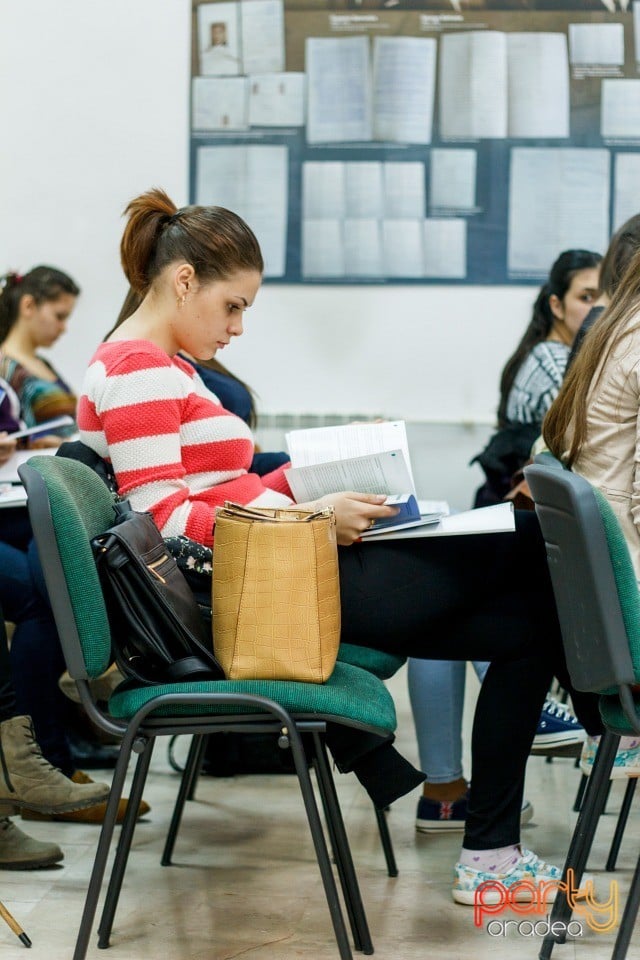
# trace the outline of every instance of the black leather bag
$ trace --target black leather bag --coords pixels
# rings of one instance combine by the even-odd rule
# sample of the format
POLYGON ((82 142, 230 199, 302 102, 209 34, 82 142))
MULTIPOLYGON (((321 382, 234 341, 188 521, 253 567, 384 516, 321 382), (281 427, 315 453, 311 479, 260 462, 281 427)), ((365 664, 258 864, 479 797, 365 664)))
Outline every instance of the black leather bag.
POLYGON ((111 630, 114 658, 124 676, 137 683, 156 684, 194 680, 222 679, 224 674, 211 649, 210 629, 205 624, 194 596, 166 546, 160 532, 149 514, 132 511, 128 500, 115 504, 116 521, 113 527, 91 541, 105 597, 111 630))

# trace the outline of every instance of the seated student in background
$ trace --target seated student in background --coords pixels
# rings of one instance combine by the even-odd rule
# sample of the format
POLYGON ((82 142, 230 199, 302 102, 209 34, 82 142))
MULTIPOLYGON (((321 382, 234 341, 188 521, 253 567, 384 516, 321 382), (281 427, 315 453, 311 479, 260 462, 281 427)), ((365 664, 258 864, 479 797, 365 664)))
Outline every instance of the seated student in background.
POLYGON ((476 493, 474 506, 478 507, 500 502, 510 489, 513 475, 528 461, 532 445, 539 435, 543 418, 557 393, 562 382, 572 343, 582 323, 598 295, 600 254, 582 250, 567 250, 557 258, 534 304, 532 319, 515 351, 504 367, 501 377, 498 413, 498 430, 487 446, 472 462, 479 462, 488 478, 476 493))
POLYGON ((600 293, 580 327, 573 343, 565 372, 569 369, 588 331, 604 312, 619 285, 632 257, 640 248, 640 213, 626 221, 614 234, 600 265, 600 293))
MULTIPOLYGON (((10 272, 0 279, 0 376, 10 384, 20 399, 21 416, 28 428, 66 414, 75 418, 76 398, 71 389, 49 362, 38 352, 43 348, 51 347, 66 330, 67 321, 74 308, 80 290, 74 281, 62 271, 46 266, 37 266, 24 275, 10 272)), ((75 432, 75 426, 58 428, 46 437, 52 447, 60 444, 62 438, 75 432)))
POLYGON ((34 869, 49 866, 63 859, 63 853, 56 844, 33 839, 19 829, 10 818, 17 808, 47 815, 62 814, 85 809, 104 803, 109 793, 109 785, 102 783, 75 783, 46 761, 35 738, 31 718, 18 712, 12 678, 3 612, 0 609, 0 753, 2 760, 0 767, 0 870, 34 869))
MULTIPOLYGON (((252 305, 262 280, 263 260, 254 234, 238 216, 219 207, 177 207, 157 188, 131 201, 121 247, 123 268, 132 287, 143 296, 139 308, 97 349, 87 372, 77 412, 81 439, 101 457, 110 459, 121 494, 130 498, 135 509, 149 510, 165 537, 184 534, 208 547, 214 542, 215 508, 229 498, 249 505, 294 505, 282 468, 261 477, 249 471, 254 445, 248 426, 215 403, 190 366, 176 355, 182 350, 195 357, 211 357, 243 332, 243 312, 252 305)), ((511 886, 522 880, 559 879, 560 871, 519 846, 524 770, 542 706, 553 674, 570 690, 541 533, 533 513, 517 513, 515 534, 359 544, 360 535, 378 518, 394 515, 382 497, 343 490, 319 501, 335 508, 339 549, 343 641, 416 657, 491 660, 476 706, 473 742, 474 762, 463 848, 455 870, 453 896, 458 902, 473 904, 478 885, 491 878, 511 886)), ((340 730, 330 744, 341 771, 354 770, 378 806, 385 806, 424 779, 383 745, 365 752, 340 730)), ((597 735, 602 729, 595 697, 575 693, 574 706, 588 731, 597 735)))
MULTIPOLYGON (((589 330, 566 375, 564 383, 543 424, 543 436, 548 449, 574 471, 581 474, 604 494, 617 517, 628 545, 636 576, 640 581, 640 471, 637 452, 640 433, 640 216, 634 216, 616 232, 603 261, 603 284, 608 302, 589 330)), ((612 779, 640 776, 640 738, 622 737, 614 763, 612 779)), ((597 738, 588 738, 580 763, 583 773, 590 774, 598 744, 597 738)))

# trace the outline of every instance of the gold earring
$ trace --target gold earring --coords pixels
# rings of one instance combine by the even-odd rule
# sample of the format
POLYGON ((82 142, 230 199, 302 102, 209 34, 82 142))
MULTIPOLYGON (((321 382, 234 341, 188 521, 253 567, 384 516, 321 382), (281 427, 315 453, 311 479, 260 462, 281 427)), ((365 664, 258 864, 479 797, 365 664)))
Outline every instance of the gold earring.
POLYGON ((176 301, 178 307, 180 308, 184 306, 186 302, 186 295, 181 296, 183 297, 178 297, 176 301))

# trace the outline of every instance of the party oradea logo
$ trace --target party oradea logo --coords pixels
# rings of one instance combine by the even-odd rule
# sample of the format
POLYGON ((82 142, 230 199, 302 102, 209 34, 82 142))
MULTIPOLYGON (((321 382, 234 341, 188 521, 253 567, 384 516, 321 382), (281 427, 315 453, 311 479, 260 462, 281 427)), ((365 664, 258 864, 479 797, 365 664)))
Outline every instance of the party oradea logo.
POLYGON ((574 869, 568 869, 566 881, 543 881, 535 882, 526 879, 506 887, 501 881, 487 880, 479 885, 474 896, 474 925, 482 927, 486 920, 486 932, 492 937, 503 937, 514 931, 524 937, 570 937, 575 938, 583 936, 586 928, 600 934, 608 933, 616 927, 618 922, 619 893, 617 881, 610 881, 607 900, 597 899, 593 880, 587 880, 582 888, 576 886, 574 869), (560 920, 551 921, 546 911, 555 896, 565 896, 573 916, 568 922, 560 920), (507 910, 528 918, 523 920, 496 919, 507 910))

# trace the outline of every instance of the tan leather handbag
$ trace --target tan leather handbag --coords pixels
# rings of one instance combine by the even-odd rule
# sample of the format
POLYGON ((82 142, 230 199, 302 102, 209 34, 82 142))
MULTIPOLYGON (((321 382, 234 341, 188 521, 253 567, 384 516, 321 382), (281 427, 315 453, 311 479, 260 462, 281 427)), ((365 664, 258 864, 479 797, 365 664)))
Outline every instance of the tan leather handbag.
POLYGON ((322 683, 331 675, 337 655, 340 637, 340 598, 335 516, 332 506, 315 511, 245 507, 228 501, 216 514, 213 569, 213 631, 215 655, 229 679, 276 679, 322 683))

